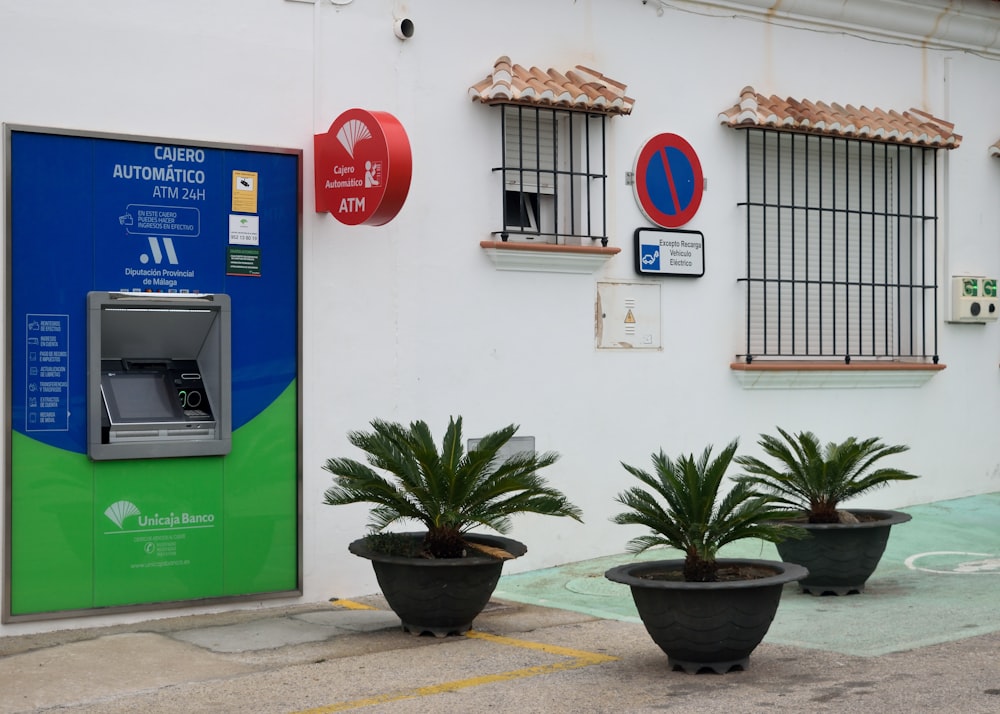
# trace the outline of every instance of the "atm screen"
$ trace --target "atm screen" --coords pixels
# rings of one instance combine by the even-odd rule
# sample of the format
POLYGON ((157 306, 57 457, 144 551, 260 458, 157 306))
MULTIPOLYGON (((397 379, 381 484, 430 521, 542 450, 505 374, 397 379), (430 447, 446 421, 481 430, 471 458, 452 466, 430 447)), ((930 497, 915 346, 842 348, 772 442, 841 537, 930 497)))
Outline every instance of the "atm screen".
POLYGON ((102 378, 102 387, 112 423, 158 422, 183 420, 184 416, 175 391, 168 382, 165 374, 158 372, 117 372, 104 374, 102 378))

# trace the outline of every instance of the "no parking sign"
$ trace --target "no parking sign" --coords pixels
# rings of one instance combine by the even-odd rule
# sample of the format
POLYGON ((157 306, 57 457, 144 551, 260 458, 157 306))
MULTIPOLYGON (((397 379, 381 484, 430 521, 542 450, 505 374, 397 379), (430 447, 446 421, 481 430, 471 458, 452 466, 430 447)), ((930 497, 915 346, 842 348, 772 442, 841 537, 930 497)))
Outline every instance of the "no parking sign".
POLYGON ((692 218, 699 208, 703 192, 704 180, 700 161, 690 144, 680 136, 670 133, 661 133, 649 139, 641 149, 636 159, 634 187, 637 202, 648 219, 657 225, 666 228, 675 228, 685 224, 692 218))

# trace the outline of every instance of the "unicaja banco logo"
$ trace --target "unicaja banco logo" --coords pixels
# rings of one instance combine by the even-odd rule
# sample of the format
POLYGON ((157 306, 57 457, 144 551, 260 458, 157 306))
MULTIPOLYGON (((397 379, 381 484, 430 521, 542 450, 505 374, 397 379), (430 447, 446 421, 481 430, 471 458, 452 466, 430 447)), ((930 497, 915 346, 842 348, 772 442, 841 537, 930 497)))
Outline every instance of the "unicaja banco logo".
POLYGON ((125 518, 135 515, 140 515, 140 510, 132 502, 123 500, 111 504, 104 512, 107 517, 119 528, 123 528, 125 518))
POLYGON ((139 529, 148 530, 156 530, 166 528, 207 528, 214 527, 215 514, 211 513, 198 514, 185 512, 161 514, 157 512, 150 515, 143 515, 139 508, 132 502, 125 500, 120 500, 110 505, 103 513, 120 529, 124 529, 126 519, 132 516, 137 516, 136 524, 139 529))
POLYGON ((354 147, 358 142, 372 138, 372 133, 366 124, 362 120, 354 119, 344 123, 344 124, 337 133, 337 138, 352 159, 354 158, 354 147))

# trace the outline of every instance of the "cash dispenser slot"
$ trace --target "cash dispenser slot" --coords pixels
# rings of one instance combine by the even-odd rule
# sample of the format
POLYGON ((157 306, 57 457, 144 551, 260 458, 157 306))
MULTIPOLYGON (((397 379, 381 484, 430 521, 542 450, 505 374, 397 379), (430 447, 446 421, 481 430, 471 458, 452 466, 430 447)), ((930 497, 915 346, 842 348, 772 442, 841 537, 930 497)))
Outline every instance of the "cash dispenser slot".
POLYGON ((90 457, 96 460, 226 454, 231 449, 230 336, 229 299, 224 295, 151 296, 128 293, 91 293, 89 297, 88 339, 89 378, 88 435, 90 457))

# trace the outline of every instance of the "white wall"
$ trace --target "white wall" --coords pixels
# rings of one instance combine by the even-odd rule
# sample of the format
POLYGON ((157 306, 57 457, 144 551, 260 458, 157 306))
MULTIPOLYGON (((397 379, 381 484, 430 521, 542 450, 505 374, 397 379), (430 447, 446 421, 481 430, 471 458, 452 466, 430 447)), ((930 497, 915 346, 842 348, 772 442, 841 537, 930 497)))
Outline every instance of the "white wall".
MULTIPOLYGON (((745 84, 767 94, 901 110, 916 107, 955 122, 963 146, 948 153, 942 277, 953 272, 1000 274, 1000 161, 986 151, 1000 137, 999 54, 988 46, 964 51, 926 48, 900 37, 865 38, 863 29, 804 23, 800 16, 768 24, 752 2, 672 3, 669 8, 636 0, 451 0, 357 0, 345 6, 274 0, 176 0, 170 3, 94 0, 0 4, 0 120, 10 123, 305 149, 303 239, 303 547, 306 602, 376 591, 369 563, 347 553, 346 544, 364 532, 366 507, 332 508, 320 504, 329 479, 320 466, 330 456, 353 455, 345 434, 377 417, 402 421, 423 418, 440 434, 450 415, 463 414, 468 437, 516 421, 538 446, 564 455, 546 474, 584 510, 585 524, 531 516, 519 518, 511 535, 529 544, 529 554, 507 566, 512 573, 621 551, 632 532, 610 523, 615 494, 630 485, 620 461, 644 466, 659 447, 674 455, 738 438, 752 452, 757 434, 777 426, 815 430, 823 440, 875 435, 913 448, 895 463, 925 477, 874 494, 853 506, 892 507, 1000 490, 1000 471, 992 415, 997 392, 1000 326, 941 325, 938 342, 946 369, 921 388, 750 391, 742 389, 728 366, 741 349, 743 224, 737 202, 744 196, 743 135, 718 125, 717 114, 736 102, 745 84), (565 70, 582 63, 628 85, 636 110, 609 123, 611 239, 623 252, 593 275, 498 272, 478 245, 500 223, 492 168, 498 157, 496 113, 468 99, 467 88, 487 75, 500 54, 520 64, 565 70), (701 279, 661 279, 663 352, 598 352, 594 345, 594 304, 598 280, 642 281, 632 270, 632 231, 647 224, 624 180, 643 141, 664 130, 685 136, 700 156, 709 187, 690 228, 705 233, 707 274, 701 279), (351 106, 391 112, 404 123, 413 149, 413 183, 398 218, 383 227, 348 227, 313 211, 312 138, 351 106), (392 34, 393 20, 405 16, 414 21, 414 38, 402 42, 392 34)), ((1 633, 133 619, 141 615, 118 615, 82 621, 7 625, 1 633)), ((966 0, 957 9, 986 15, 978 21, 1000 30, 1000 9, 990 2, 966 0)), ((957 4, 920 0, 920 10, 957 4)), ((872 4, 848 0, 847 11, 872 4)))

